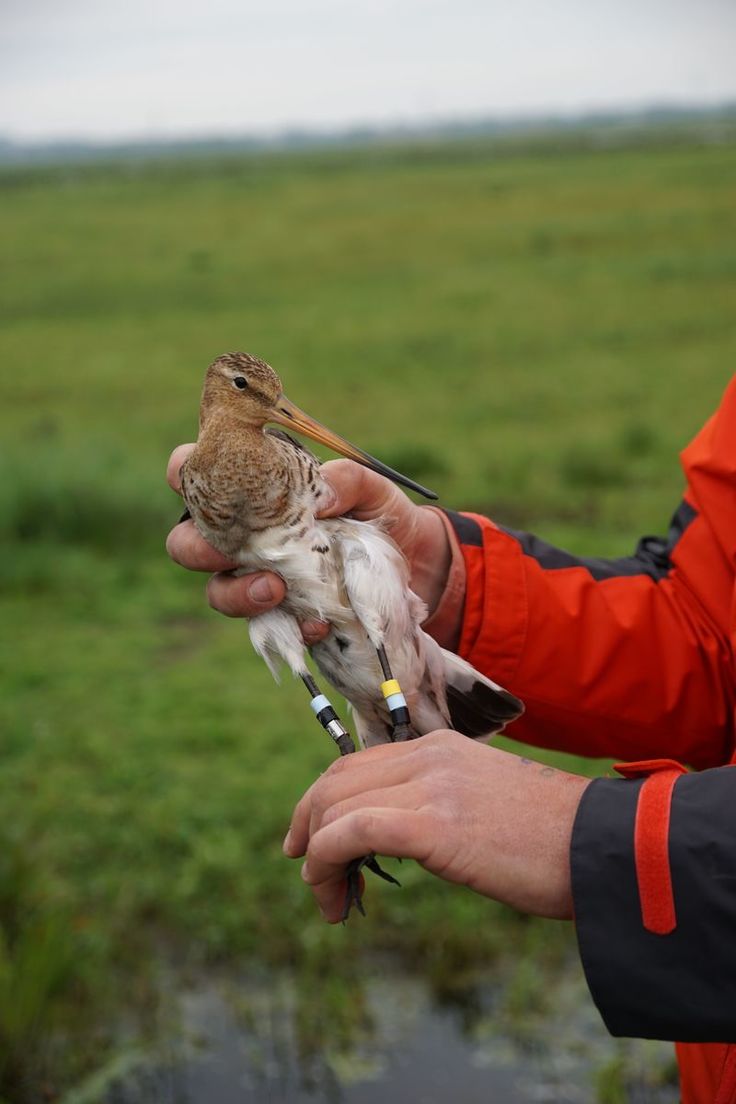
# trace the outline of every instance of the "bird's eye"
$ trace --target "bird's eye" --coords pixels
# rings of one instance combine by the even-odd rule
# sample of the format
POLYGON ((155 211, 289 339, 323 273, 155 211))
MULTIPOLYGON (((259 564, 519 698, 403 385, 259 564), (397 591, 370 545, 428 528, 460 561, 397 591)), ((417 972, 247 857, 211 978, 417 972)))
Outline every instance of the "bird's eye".
POLYGON ((244 389, 248 387, 248 384, 246 378, 242 376, 238 376, 233 378, 233 384, 239 389, 244 389))

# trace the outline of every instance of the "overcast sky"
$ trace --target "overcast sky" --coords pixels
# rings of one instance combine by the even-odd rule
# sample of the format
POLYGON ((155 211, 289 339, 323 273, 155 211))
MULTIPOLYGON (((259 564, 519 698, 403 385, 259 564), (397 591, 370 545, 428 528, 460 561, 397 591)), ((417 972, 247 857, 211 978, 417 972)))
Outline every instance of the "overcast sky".
POLYGON ((270 132, 290 126, 322 127, 516 113, 559 112, 677 102, 705 104, 736 98, 736 0, 459 0, 73 0, 0 0, 0 134, 17 139, 76 137, 100 139, 270 132))

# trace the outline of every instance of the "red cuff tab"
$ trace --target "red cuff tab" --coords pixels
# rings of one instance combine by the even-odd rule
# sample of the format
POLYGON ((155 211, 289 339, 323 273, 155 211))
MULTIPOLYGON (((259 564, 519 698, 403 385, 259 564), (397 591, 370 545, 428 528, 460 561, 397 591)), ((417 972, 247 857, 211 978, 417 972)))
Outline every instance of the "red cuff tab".
POLYGON ((687 773, 686 769, 678 761, 667 759, 652 759, 632 762, 614 764, 613 769, 626 778, 635 778, 645 776, 664 771, 675 771, 679 773, 687 773))
POLYGON ((651 760, 636 763, 618 764, 615 769, 625 777, 632 778, 648 775, 639 793, 634 832, 634 853, 643 924, 646 929, 654 934, 667 935, 676 928, 676 916, 669 859, 668 840, 672 793, 678 778, 687 771, 682 765, 672 760, 651 760))

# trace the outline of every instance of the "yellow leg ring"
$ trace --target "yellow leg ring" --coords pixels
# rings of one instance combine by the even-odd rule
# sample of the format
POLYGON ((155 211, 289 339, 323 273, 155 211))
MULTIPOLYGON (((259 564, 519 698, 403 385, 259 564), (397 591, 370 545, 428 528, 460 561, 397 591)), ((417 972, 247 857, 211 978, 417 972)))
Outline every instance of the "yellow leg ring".
POLYGON ((401 693, 400 685, 396 679, 385 680, 381 685, 381 689, 385 699, 392 695, 401 693))

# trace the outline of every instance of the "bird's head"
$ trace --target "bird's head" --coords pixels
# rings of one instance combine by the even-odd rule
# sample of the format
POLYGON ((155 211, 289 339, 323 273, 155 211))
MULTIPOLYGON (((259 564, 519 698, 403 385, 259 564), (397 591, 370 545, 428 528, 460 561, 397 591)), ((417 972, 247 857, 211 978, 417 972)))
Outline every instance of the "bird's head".
POLYGON ((295 432, 303 434, 345 456, 430 499, 437 499, 436 494, 390 468, 316 421, 289 400, 283 393, 281 382, 276 372, 260 358, 247 353, 236 352, 221 355, 209 366, 205 379, 200 408, 200 423, 202 427, 213 413, 225 415, 231 425, 261 428, 267 423, 277 423, 295 432))
POLYGON ((282 393, 281 381, 275 371, 260 358, 246 353, 234 352, 219 356, 209 367, 205 377, 200 409, 201 424, 214 412, 225 415, 234 424, 261 426, 272 419, 272 413, 282 393))

